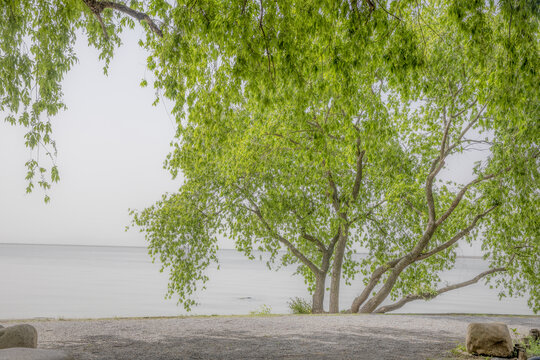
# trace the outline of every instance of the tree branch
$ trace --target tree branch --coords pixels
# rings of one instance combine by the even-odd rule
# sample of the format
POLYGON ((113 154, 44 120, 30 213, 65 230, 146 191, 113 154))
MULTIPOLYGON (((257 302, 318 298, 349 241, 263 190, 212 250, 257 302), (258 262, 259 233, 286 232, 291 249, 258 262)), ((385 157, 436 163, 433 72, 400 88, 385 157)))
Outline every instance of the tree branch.
MULTIPOLYGON (((273 64, 271 58, 271 56, 268 45, 268 40, 266 34, 264 30, 263 21, 264 13, 263 0, 260 0, 260 10, 259 23, 259 27, 263 35, 263 38, 265 42, 266 56, 267 54, 268 64, 268 70, 270 74, 271 77, 272 75, 272 71, 273 64)), ((275 67, 273 75, 272 80, 274 80, 275 76, 275 67)))
POLYGON ((452 116, 447 121, 446 110, 446 106, 443 109, 443 115, 444 129, 440 147, 439 156, 433 160, 430 169, 430 171, 426 179, 425 188, 426 198, 428 209, 428 216, 430 224, 434 224, 436 215, 435 210, 435 206, 433 194, 433 182, 435 178, 440 171, 445 165, 445 159, 448 154, 448 138, 449 132, 452 122, 452 116))
POLYGON ((471 109, 477 102, 478 99, 477 98, 469 105, 465 106, 462 110, 455 114, 451 115, 451 118, 456 118, 462 115, 467 111, 471 109))
POLYGON ((283 139, 287 140, 292 143, 298 146, 300 146, 302 145, 298 142, 290 138, 278 133, 265 133, 264 135, 270 136, 274 136, 279 137, 283 139))
POLYGON ((246 194, 245 190, 238 186, 234 186, 238 189, 243 193, 245 197, 254 209, 245 208, 249 210, 257 216, 264 226, 269 232, 272 236, 283 244, 301 261, 315 274, 322 274, 321 270, 299 250, 289 241, 282 236, 270 226, 263 216, 257 204, 246 194))
POLYGON ((374 205, 365 213, 358 215, 349 221, 348 224, 350 225, 357 221, 358 220, 363 217, 368 218, 372 215, 373 211, 381 205, 385 203, 387 199, 383 199, 376 204, 374 205))
POLYGON ((108 35, 106 27, 100 13, 96 13, 95 15, 98 20, 99 24, 100 23, 105 39, 106 40, 108 41, 109 39, 109 35, 108 35))
POLYGON ((476 124, 480 118, 480 117, 486 108, 489 103, 489 101, 488 100, 480 110, 473 120, 471 120, 468 124, 462 131, 456 140, 454 144, 450 145, 447 150, 445 156, 447 156, 450 152, 452 150, 456 147, 461 143, 461 140, 474 124, 476 124))
POLYGON ((444 287, 440 289, 433 293, 413 294, 407 295, 400 300, 395 303, 388 305, 380 307, 373 312, 377 313, 384 313, 395 310, 400 308, 409 302, 420 299, 428 300, 432 299, 441 294, 449 291, 468 286, 476 283, 485 276, 498 272, 506 271, 507 270, 504 266, 499 268, 496 268, 485 271, 470 280, 455 284, 444 287))
POLYGON ((293 254, 307 266, 308 266, 313 273, 318 275, 322 271, 311 261, 295 247, 292 243, 287 240, 273 229, 266 221, 263 217, 258 207, 256 207, 255 213, 256 215, 271 234, 278 240, 287 247, 288 247, 293 254))
POLYGON ((375 225, 381 234, 387 237, 388 236, 388 232, 384 229, 379 221, 375 218, 368 214, 367 216, 366 214, 366 218, 375 224, 375 225))
POLYGON ((328 251, 331 255, 333 253, 334 249, 335 246, 341 235, 341 226, 338 227, 338 231, 336 234, 332 239, 328 248, 328 251))
MULTIPOLYGON (((98 18, 99 21, 101 18, 100 13, 106 8, 113 9, 128 15, 140 21, 145 21, 153 32, 160 37, 163 37, 163 33, 152 18, 151 18, 145 13, 137 11, 123 4, 110 1, 88 0, 82 0, 89 8, 98 18)), ((103 23, 101 27, 104 27, 103 23)), ((105 33, 106 37, 108 35, 105 33)))
MULTIPOLYGON (((462 130, 455 143, 451 145, 448 144, 448 136, 453 117, 451 116, 446 122, 446 109, 444 113, 445 120, 445 128, 441 142, 440 153, 438 157, 432 161, 430 171, 426 180, 425 188, 427 204, 428 208, 429 220, 430 223, 435 223, 435 207, 433 195, 433 181, 444 165, 446 157, 450 154, 451 150, 458 146, 460 144, 463 137, 473 125, 477 122, 489 103, 489 100, 478 113, 474 119, 470 121, 468 125, 462 130)), ((439 225, 441 223, 436 223, 435 227, 439 225)))
POLYGON ((306 233, 306 232, 302 230, 301 236, 305 239, 309 241, 314 243, 323 253, 327 251, 327 250, 323 243, 317 238, 316 237, 306 233))
POLYGON ((336 185, 333 179, 332 173, 328 169, 326 173, 328 180, 329 184, 332 191, 332 198, 331 196, 332 201, 332 205, 337 214, 340 210, 340 204, 337 186, 336 185))
POLYGON ((395 18, 396 20, 401 21, 402 21, 402 19, 395 15, 391 13, 387 10, 380 4, 378 0, 375 0, 381 9, 389 15, 395 18))
POLYGON ((435 206, 433 194, 433 183, 434 179, 439 172, 443 167, 445 163, 443 158, 439 155, 432 163, 430 171, 426 180, 425 186, 426 200, 428 208, 428 219, 430 224, 434 224, 436 215, 435 210, 435 206))
POLYGON ((495 205, 482 213, 475 216, 472 222, 464 229, 463 229, 451 239, 444 243, 427 252, 420 255, 415 261, 420 261, 425 259, 435 254, 448 248, 454 244, 470 232, 476 225, 479 220, 484 217, 500 205, 495 205))
POLYGON ((356 175, 352 192, 352 196, 353 200, 357 200, 358 194, 359 194, 360 186, 362 179, 363 158, 365 154, 365 150, 360 151, 360 141, 358 138, 357 143, 357 148, 358 146, 357 153, 356 175))
POLYGON ((452 123, 452 117, 450 117, 447 121, 446 110, 447 112, 446 107, 447 106, 443 107, 443 120, 445 124, 445 126, 443 136, 441 143, 440 156, 441 160, 444 161, 445 155, 445 150, 447 146, 448 138, 449 131, 452 123))
POLYGON ((419 209, 414 206, 414 204, 407 199, 403 197, 405 204, 409 206, 418 216, 423 217, 424 215, 424 213, 419 210, 419 209))
POLYGON ((508 167, 503 169, 496 173, 489 174, 484 176, 480 176, 475 179, 464 186, 458 193, 447 210, 436 222, 436 226, 438 226, 448 218, 460 203, 463 197, 468 190, 468 189, 477 184, 494 178, 502 173, 509 171, 512 167, 508 167))

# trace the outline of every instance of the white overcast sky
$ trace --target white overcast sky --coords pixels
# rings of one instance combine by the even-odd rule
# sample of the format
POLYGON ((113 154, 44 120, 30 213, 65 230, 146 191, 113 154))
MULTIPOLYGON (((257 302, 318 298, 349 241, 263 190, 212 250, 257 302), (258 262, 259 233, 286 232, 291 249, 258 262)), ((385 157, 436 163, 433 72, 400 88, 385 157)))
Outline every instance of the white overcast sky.
POLYGON ((61 181, 50 190, 51 203, 44 204, 42 191, 36 190, 30 195, 25 194, 25 163, 31 156, 24 144, 24 129, 0 121, 0 243, 39 243, 144 246, 144 236, 135 230, 123 231, 130 220, 128 208, 141 209, 159 199, 161 193, 178 189, 181 180, 173 181, 162 165, 174 133, 173 121, 164 105, 151 106, 156 96, 152 87, 142 88, 138 85, 142 78, 150 75, 146 70, 146 53, 136 44, 140 30, 136 30, 124 37, 124 45, 117 51, 107 77, 102 73, 103 63, 98 60, 98 51, 86 46, 86 40, 81 37, 76 46, 79 61, 67 75, 62 85, 68 110, 53 118, 53 129, 58 151, 57 163, 60 170, 61 181))
MULTIPOLYGON (((53 119, 53 129, 58 151, 57 163, 60 169, 61 181, 50 190, 51 203, 43 204, 44 193, 38 189, 31 194, 26 194, 25 163, 30 157, 29 151, 24 145, 24 129, 0 121, 0 243, 64 244, 95 245, 144 246, 144 235, 135 230, 123 231, 130 221, 128 208, 142 209, 159 199, 164 192, 178 190, 181 179, 172 180, 170 174, 161 167, 169 149, 169 144, 174 135, 174 121, 169 112, 170 107, 162 103, 152 106, 155 96, 153 87, 140 88, 140 80, 145 77, 149 80, 150 73, 146 69, 146 53, 137 44, 140 33, 139 29, 123 35, 124 45, 118 49, 110 67, 108 77, 103 74, 103 63, 98 60, 98 54, 95 49, 87 47, 85 38, 81 37, 76 46, 79 61, 67 75, 63 84, 67 109, 53 119)), ((471 176, 473 158, 467 157, 449 161, 453 180, 467 181, 471 176)), ((478 245, 471 249, 464 246, 460 253, 464 255, 479 255, 478 245)), ((222 239, 221 248, 233 248, 232 242, 222 239)))

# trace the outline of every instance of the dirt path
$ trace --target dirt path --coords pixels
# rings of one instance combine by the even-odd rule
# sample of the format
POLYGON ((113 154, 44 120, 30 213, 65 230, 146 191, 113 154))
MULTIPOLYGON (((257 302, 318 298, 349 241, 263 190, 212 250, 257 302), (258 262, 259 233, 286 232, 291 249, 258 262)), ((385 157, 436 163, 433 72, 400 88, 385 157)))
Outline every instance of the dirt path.
MULTIPOLYGON (((77 360, 131 360, 136 359, 153 360, 200 359, 358 359, 452 359, 450 352, 459 343, 463 343, 468 323, 502 321, 521 333, 527 333, 530 328, 540 327, 540 317, 497 317, 446 315, 343 315, 303 316, 285 315, 281 316, 238 317, 205 317, 142 319, 51 321, 26 321, 37 328, 39 335, 38 347, 61 349, 71 352, 77 360)), ((10 322, 2 322, 4 326, 14 324, 10 322)))

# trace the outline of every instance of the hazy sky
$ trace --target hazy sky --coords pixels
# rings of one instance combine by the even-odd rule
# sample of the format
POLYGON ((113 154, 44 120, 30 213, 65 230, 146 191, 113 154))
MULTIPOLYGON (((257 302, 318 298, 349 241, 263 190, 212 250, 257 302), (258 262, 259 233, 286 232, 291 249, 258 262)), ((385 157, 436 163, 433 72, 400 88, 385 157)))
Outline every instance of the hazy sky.
MULTIPOLYGON (((162 103, 152 107, 155 96, 153 87, 141 88, 139 84, 142 78, 151 76, 146 69, 146 54, 137 44, 141 29, 124 35, 124 44, 116 53, 107 76, 103 75, 102 64, 95 49, 87 47, 85 39, 81 37, 76 47, 79 61, 67 75, 63 84, 67 109, 53 119, 53 130, 58 150, 57 163, 60 169, 61 180, 49 193, 51 201, 48 205, 43 202, 44 193, 37 188, 31 195, 25 194, 25 163, 30 157, 29 151, 24 145, 24 129, 0 121, 0 243, 39 243, 58 244, 144 246, 144 236, 135 230, 123 231, 130 220, 128 208, 141 209, 153 203, 166 191, 176 191, 181 180, 171 180, 170 174, 162 168, 163 161, 169 150, 169 144, 174 134, 174 122, 169 112, 170 107, 162 103)), ((479 157, 465 157, 450 159, 445 177, 452 173, 453 180, 466 181, 471 177, 472 162, 479 157)), ((463 248, 462 254, 479 255, 478 248, 474 249, 463 248)), ((221 240, 221 247, 233 247, 231 241, 221 240)))
POLYGON ((153 203, 166 191, 173 191, 178 188, 179 180, 173 181, 162 165, 174 133, 173 121, 164 105, 152 106, 155 95, 151 86, 143 89, 139 85, 141 78, 149 75, 146 70, 146 54, 136 43, 140 29, 124 37, 124 44, 117 52, 109 70, 109 76, 104 76, 96 49, 87 47, 84 37, 76 44, 79 62, 66 76, 63 87, 68 110, 61 113, 53 119, 53 133, 58 149, 57 163, 60 170, 61 181, 50 190, 51 203, 43 204, 44 193, 38 189, 29 195, 25 194, 25 163, 31 155, 24 145, 24 129, 0 121, 0 242, 123 245, 144 246, 143 235, 134 230, 124 231, 125 226, 129 223, 128 208, 142 208, 153 203))

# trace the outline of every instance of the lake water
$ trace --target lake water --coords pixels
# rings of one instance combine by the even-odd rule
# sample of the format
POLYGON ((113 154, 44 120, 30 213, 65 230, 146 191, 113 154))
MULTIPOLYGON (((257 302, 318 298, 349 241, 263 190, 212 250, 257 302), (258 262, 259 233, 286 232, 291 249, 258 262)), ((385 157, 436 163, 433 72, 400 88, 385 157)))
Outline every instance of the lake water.
MULTIPOLYGON (((149 316, 170 316, 186 314, 181 305, 177 305, 175 299, 165 300, 168 277, 159 271, 159 265, 152 263, 145 248, 76 246, 26 245, 0 244, 0 319, 47 317, 79 318, 149 316)), ((308 298, 302 278, 293 275, 294 268, 284 268, 277 272, 268 270, 264 263, 250 260, 234 250, 224 250, 219 253, 221 270, 211 269, 209 273, 210 280, 206 290, 197 293, 197 300, 200 304, 190 314, 245 314, 259 309, 264 305, 270 306, 273 313, 288 313, 287 300, 296 296, 308 298)), ((532 314, 523 298, 498 300, 497 291, 482 284, 476 284, 471 286, 447 293, 429 302, 419 301, 409 303, 398 311, 404 313, 453 313, 532 314)), ((451 283, 469 279, 487 268, 487 264, 478 258, 458 258, 456 269, 446 274, 443 278, 451 283)), ((357 280, 350 286, 344 287, 341 297, 341 308, 349 308, 353 298, 362 290, 361 281, 357 280)))

